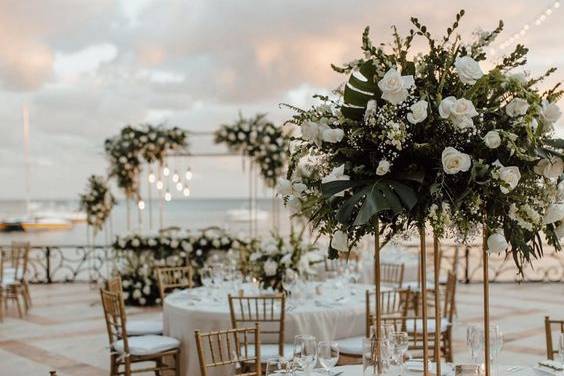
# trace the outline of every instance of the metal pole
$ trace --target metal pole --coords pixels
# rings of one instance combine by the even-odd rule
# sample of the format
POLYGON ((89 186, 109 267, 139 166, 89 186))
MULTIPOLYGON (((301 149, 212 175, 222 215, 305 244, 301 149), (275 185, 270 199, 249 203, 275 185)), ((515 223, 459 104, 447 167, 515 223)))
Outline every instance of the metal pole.
POLYGON ((159 181, 163 184, 162 189, 158 192, 159 198, 159 229, 160 231, 163 227, 163 214, 164 206, 163 199, 164 183, 162 180, 162 163, 160 163, 158 169, 158 176, 157 181, 159 181))
POLYGON ((490 342, 489 319, 489 284, 488 261, 487 240, 488 234, 486 221, 486 217, 484 214, 483 237, 483 298, 484 320, 484 352, 485 372, 485 376, 490 376, 491 367, 490 362, 490 342))
POLYGON ((252 160, 250 161, 249 174, 249 227, 249 234, 251 238, 253 235, 253 223, 252 219, 253 215, 252 204, 253 206, 253 189, 252 168, 252 160))
POLYGON ((426 274, 426 251, 425 228, 425 224, 423 223, 419 225, 420 245, 421 250, 420 255, 420 273, 421 281, 420 285, 422 313, 423 339, 423 367, 425 376, 429 375, 429 366, 428 362, 429 358, 428 350, 428 346, 427 307, 426 274))
POLYGON ((376 329, 375 327, 376 338, 379 340, 381 337, 381 323, 382 319, 381 314, 381 275, 380 252, 379 227, 379 220, 377 215, 374 220, 374 260, 375 290, 376 298, 375 296, 376 308, 376 329))
POLYGON ((149 224, 149 231, 152 231, 152 185, 148 180, 148 204, 149 224))
POLYGON ((434 267, 434 289, 435 319, 435 330, 434 337, 435 335, 434 350, 434 360, 436 364, 436 368, 435 375, 441 376, 441 357, 440 350, 441 328, 441 320, 440 297, 439 281, 440 279, 440 245, 438 237, 434 235, 433 237, 434 267))

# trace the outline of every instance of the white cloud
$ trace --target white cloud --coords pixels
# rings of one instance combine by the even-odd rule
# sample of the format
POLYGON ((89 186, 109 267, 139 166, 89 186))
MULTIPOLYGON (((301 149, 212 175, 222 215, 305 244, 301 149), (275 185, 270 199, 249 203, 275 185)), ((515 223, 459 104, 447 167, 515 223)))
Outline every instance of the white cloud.
POLYGON ((115 59, 118 53, 117 47, 109 42, 104 44, 92 45, 78 51, 69 53, 59 52, 55 53, 54 70, 58 79, 65 81, 75 81, 81 74, 90 73, 95 73, 101 64, 108 63, 115 59))

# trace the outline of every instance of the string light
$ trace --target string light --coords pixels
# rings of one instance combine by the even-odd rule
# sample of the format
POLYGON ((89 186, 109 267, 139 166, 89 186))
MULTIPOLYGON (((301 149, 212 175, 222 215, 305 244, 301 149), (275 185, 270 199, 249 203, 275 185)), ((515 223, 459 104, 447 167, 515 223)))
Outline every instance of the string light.
POLYGON ((164 197, 165 201, 169 202, 170 201, 171 201, 172 196, 170 192, 167 190, 165 193, 164 197))
MULTIPOLYGON (((529 32, 533 29, 529 25, 534 23, 535 26, 539 26, 543 24, 547 19, 547 18, 553 14, 555 10, 560 8, 560 0, 556 0, 543 11, 538 14, 531 22, 527 23, 520 29, 504 41, 500 43, 498 47, 500 50, 504 50, 514 43, 518 41, 522 38, 529 32)), ((496 47, 493 47, 490 52, 490 55, 495 55, 494 50, 495 52, 496 47)))
POLYGON ((191 170, 189 166, 185 174, 186 181, 187 179, 189 182, 192 178, 193 176, 193 172, 192 174, 191 170))
POLYGON ((175 182, 175 183, 179 181, 179 176, 176 170, 175 170, 173 175, 172 178, 173 182, 175 182))
POLYGON ((149 183, 154 184, 156 180, 156 176, 151 172, 150 174, 149 172, 148 179, 149 183))
POLYGON ((144 210, 145 208, 145 204, 143 200, 140 200, 138 203, 138 207, 140 210, 144 210))
POLYGON ((169 170, 168 166, 165 165, 163 169, 163 175, 165 176, 169 176, 170 172, 170 168, 169 170))
POLYGON ((178 182, 176 185, 177 192, 178 190, 179 192, 182 191, 183 187, 182 183, 178 182))
POLYGON ((159 181, 156 182, 156 186, 157 190, 162 190, 164 186, 163 182, 159 180, 159 181))
POLYGON ((190 195, 190 190, 187 186, 185 189, 184 187, 183 193, 185 197, 191 196, 190 195))

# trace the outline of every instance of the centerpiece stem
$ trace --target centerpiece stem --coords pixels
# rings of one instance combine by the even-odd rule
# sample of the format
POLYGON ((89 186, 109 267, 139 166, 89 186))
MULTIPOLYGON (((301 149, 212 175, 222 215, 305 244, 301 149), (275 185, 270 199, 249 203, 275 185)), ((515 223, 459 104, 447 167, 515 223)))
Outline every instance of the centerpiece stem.
POLYGON ((483 242, 482 246, 483 250, 483 298, 484 320, 484 354, 485 376, 490 376, 490 342, 489 319, 489 286, 488 259, 487 240, 488 234, 486 221, 486 217, 484 214, 483 235, 483 242))
POLYGON ((375 286, 376 318, 376 329, 375 327, 376 338, 380 340, 381 332, 381 275, 380 252, 379 225, 379 220, 377 215, 374 220, 374 263, 375 286))
POLYGON ((433 236, 434 254, 434 295, 435 313, 434 354, 434 358, 436 365, 436 370, 435 375, 440 376, 441 374, 441 364, 440 366, 441 358, 440 346, 441 342, 441 322, 440 291, 439 287, 440 277, 440 245, 438 237, 435 235, 433 236))
POLYGON ((426 274, 426 250, 425 227, 424 221, 423 223, 419 225, 420 245, 421 250, 420 253, 420 272, 421 282, 420 286, 421 294, 422 321, 423 337, 423 367, 425 376, 429 375, 428 368, 429 367, 428 360, 429 360, 428 347, 427 307, 426 274))

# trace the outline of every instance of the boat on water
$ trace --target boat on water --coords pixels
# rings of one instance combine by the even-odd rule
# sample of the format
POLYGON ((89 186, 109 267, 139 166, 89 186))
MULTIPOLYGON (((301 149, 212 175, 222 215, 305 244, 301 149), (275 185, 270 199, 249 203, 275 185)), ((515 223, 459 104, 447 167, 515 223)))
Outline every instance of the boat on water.
POLYGON ((55 218, 31 216, 27 216, 21 217, 8 218, 7 220, 0 222, 0 231, 23 231, 27 232, 48 231, 57 231, 68 230, 73 227, 73 222, 63 218, 55 218))

